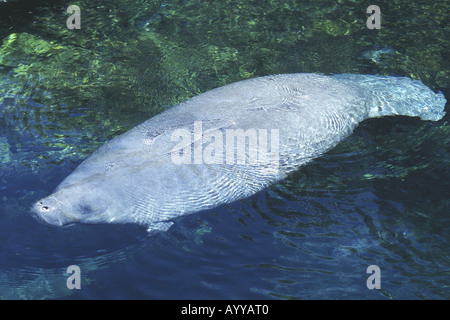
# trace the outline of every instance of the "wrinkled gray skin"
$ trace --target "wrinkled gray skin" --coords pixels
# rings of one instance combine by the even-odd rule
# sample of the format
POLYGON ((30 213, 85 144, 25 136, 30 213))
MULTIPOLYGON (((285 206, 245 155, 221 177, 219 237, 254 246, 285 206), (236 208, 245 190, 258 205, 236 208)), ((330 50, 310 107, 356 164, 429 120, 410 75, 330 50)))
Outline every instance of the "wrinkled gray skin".
POLYGON ((313 74, 285 74, 251 79, 231 84, 206 92, 160 114, 110 141, 97 150, 57 187, 53 194, 37 202, 31 210, 47 223, 59 226, 75 222, 86 223, 134 223, 146 226, 148 231, 168 229, 172 223, 171 219, 250 196, 282 178, 287 174, 333 147, 353 130, 364 119, 389 115, 418 116, 425 120, 438 120, 442 118, 446 101, 442 93, 436 94, 419 81, 397 77, 362 75, 338 75, 328 76, 313 74), (192 134, 192 140, 186 144, 204 148, 213 140, 205 135, 203 140, 194 134, 194 121, 202 121, 202 130, 204 134, 208 132, 225 133, 227 129, 256 129, 279 130, 279 167, 270 166, 267 162, 254 165, 233 163, 208 164, 203 161, 199 164, 176 164, 171 156, 176 147, 180 148, 180 138, 171 136, 176 129, 185 129, 192 134))

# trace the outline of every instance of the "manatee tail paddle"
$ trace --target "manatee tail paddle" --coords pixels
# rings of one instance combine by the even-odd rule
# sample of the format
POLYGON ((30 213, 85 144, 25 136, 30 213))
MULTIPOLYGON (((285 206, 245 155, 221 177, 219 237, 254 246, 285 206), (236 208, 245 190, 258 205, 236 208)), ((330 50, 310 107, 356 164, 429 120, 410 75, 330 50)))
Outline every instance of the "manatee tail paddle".
POLYGON ((444 109, 446 102, 444 95, 440 92, 436 93, 426 86, 420 81, 404 77, 384 76, 349 74, 342 74, 332 76, 341 81, 357 84, 368 91, 370 96, 370 100, 369 118, 394 115, 417 116, 424 120, 439 121, 445 114, 444 109))

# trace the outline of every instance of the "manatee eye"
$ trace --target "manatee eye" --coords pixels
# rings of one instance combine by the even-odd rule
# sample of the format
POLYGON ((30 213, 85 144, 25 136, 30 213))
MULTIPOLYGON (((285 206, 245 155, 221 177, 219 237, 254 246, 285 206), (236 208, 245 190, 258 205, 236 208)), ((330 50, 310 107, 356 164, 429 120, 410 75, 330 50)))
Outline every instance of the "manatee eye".
POLYGON ((87 215, 92 213, 92 210, 90 206, 88 205, 80 205, 80 210, 83 215, 87 215))

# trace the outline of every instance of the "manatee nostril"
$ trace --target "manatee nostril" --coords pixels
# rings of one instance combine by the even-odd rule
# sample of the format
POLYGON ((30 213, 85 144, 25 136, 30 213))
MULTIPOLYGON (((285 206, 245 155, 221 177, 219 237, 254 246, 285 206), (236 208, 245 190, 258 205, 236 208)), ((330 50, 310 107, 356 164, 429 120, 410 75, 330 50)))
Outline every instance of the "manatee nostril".
POLYGON ((42 209, 44 211, 49 211, 49 207, 47 206, 43 206, 42 209))

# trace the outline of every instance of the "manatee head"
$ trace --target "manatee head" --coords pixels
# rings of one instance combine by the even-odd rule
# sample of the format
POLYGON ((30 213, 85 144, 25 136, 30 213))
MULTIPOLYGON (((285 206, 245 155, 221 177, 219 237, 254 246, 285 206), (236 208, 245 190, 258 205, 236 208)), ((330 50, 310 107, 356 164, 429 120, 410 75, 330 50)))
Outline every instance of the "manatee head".
POLYGON ((99 201, 99 194, 92 190, 92 192, 81 192, 80 188, 76 187, 68 187, 60 190, 36 202, 30 210, 40 219, 49 224, 57 226, 61 226, 78 222, 91 224, 96 223, 106 222, 108 213, 108 209, 105 201, 99 201))

